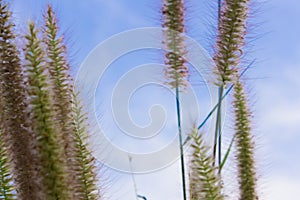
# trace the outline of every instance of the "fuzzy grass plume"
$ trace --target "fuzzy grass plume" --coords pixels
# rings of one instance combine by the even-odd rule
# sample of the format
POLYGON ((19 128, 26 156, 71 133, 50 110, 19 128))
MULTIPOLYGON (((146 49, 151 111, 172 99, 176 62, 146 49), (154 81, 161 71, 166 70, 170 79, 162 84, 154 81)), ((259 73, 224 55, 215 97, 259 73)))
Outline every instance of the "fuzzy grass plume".
POLYGON ((167 51, 165 55, 165 63, 166 65, 165 72, 167 79, 169 85, 174 88, 184 88, 187 84, 188 72, 188 68, 186 65, 186 61, 184 57, 186 53, 186 49, 184 41, 184 36, 182 35, 185 31, 184 24, 184 13, 185 9, 183 0, 164 0, 162 10, 163 18, 164 38, 163 42, 167 51))
POLYGON ((80 163, 74 158, 80 149, 76 149, 75 138, 76 137, 72 126, 73 121, 72 116, 72 80, 69 74, 69 66, 66 57, 66 47, 63 43, 64 38, 58 35, 59 30, 56 17, 51 6, 49 4, 45 17, 44 15, 45 25, 43 30, 45 36, 44 40, 46 45, 47 67, 49 71, 53 92, 53 110, 55 110, 57 123, 61 131, 60 138, 63 144, 65 157, 67 160, 68 184, 73 191, 73 199, 84 200, 83 187, 80 182, 79 178, 81 169, 80 163))
POLYGON ((24 75, 16 45, 15 47, 16 40, 14 32, 14 25, 11 21, 11 14, 6 3, 0 0, 0 89, 1 93, 0 108, 0 126, 2 131, 1 140, 3 146, 7 151, 8 159, 13 170, 11 170, 14 183, 18 192, 17 197, 19 199, 36 199, 36 195, 39 190, 38 179, 36 175, 34 166, 36 161, 35 160, 34 146, 32 142, 32 133, 30 129, 30 122, 28 118, 29 113, 27 111, 27 96, 24 75))
POLYGON ((226 86, 226 84, 232 82, 236 75, 238 70, 237 67, 239 65, 241 57, 243 53, 243 47, 245 42, 246 28, 246 21, 248 14, 248 6, 249 0, 225 0, 222 6, 220 15, 217 41, 216 46, 216 52, 213 58, 215 62, 217 68, 216 72, 218 75, 218 85, 222 86, 226 86))
POLYGON ((82 199, 87 200, 95 200, 100 199, 100 195, 97 186, 97 175, 96 171, 95 160, 88 148, 87 140, 89 136, 86 123, 87 117, 83 111, 83 107, 80 102, 78 93, 74 92, 73 97, 73 124, 74 130, 76 137, 76 149, 78 149, 78 153, 76 159, 79 164, 80 168, 80 173, 77 175, 80 181, 81 189, 81 195, 82 199))
POLYGON ((235 93, 234 95, 235 99, 233 103, 235 118, 236 144, 237 152, 236 156, 238 167, 238 180, 239 184, 240 200, 258 200, 256 189, 256 174, 254 156, 254 144, 252 140, 251 130, 250 123, 250 116, 251 118, 250 112, 247 107, 247 101, 244 93, 243 86, 239 80, 235 85, 235 93))
POLYGON ((51 94, 51 90, 48 72, 46 69, 46 63, 44 59, 44 54, 41 42, 38 38, 38 31, 33 23, 29 23, 29 32, 26 36, 27 43, 25 48, 26 74, 28 77, 28 91, 30 99, 31 111, 31 120, 33 132, 37 144, 39 163, 39 174, 41 177, 41 191, 39 199, 55 200, 60 199, 71 199, 70 189, 67 181, 66 164, 66 158, 63 152, 64 148, 62 141, 60 140, 61 134, 58 124, 54 117, 56 113, 53 109, 53 104, 51 94))
POLYGON ((66 47, 63 43, 64 38, 58 34, 59 29, 54 11, 50 5, 48 5, 47 13, 45 17, 45 25, 44 29, 48 66, 51 81, 53 85, 52 87, 54 92, 54 109, 56 112, 56 118, 61 128, 62 133, 62 137, 61 139, 64 144, 64 152, 67 159, 67 163, 69 176, 68 182, 73 190, 73 198, 77 200, 94 200, 100 198, 96 185, 96 174, 94 165, 95 165, 94 159, 87 147, 86 141, 88 137, 87 125, 85 122, 86 118, 82 111, 83 109, 78 98, 78 94, 73 94, 75 93, 72 82, 72 79, 69 74, 69 65, 66 59, 66 47))
POLYGON ((0 199, 5 200, 12 200, 16 199, 15 189, 13 185, 12 177, 8 160, 7 150, 6 149, 1 138, 2 138, 2 132, 0 129, 0 199))
POLYGON ((217 168, 212 165, 213 161, 212 157, 208 153, 208 148, 204 144, 201 134, 199 136, 196 128, 191 135, 193 141, 192 146, 193 151, 192 158, 190 165, 190 200, 223 200, 224 198, 222 191, 222 187, 220 178, 217 172, 217 168))

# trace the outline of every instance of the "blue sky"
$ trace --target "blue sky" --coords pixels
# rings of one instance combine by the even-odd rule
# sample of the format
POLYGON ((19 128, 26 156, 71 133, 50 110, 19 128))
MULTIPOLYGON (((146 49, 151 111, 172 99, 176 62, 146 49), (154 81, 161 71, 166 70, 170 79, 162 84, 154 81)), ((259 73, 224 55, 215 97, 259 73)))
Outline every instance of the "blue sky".
MULTIPOLYGON (((254 115, 253 122, 254 132, 257 137, 258 149, 258 164, 262 175, 260 189, 263 193, 263 199, 281 200, 286 199, 293 199, 300 195, 300 174, 298 170, 300 166, 300 148, 299 144, 300 138, 300 78, 300 27, 299 23, 300 15, 300 2, 296 0, 271 0, 267 1, 255 0, 252 6, 255 10, 252 15, 249 32, 254 38, 253 46, 248 48, 247 59, 258 58, 255 66, 249 70, 246 77, 254 115)), ((46 3, 51 3, 58 14, 61 27, 65 32, 70 51, 73 67, 71 71, 75 74, 81 63, 98 44, 115 34, 135 28, 160 26, 160 16, 159 9, 161 4, 160 0, 131 1, 127 0, 97 0, 79 1, 43 0, 39 1, 33 0, 12 0, 11 5, 21 33, 26 31, 26 24, 28 19, 35 20, 41 24, 40 14, 46 7, 46 3)), ((168 167, 155 173, 134 176, 139 191, 150 199, 160 200, 167 199, 181 200, 178 162, 168 167)), ((187 0, 187 34, 195 39, 211 53, 210 46, 213 42, 213 29, 210 24, 216 21, 213 15, 215 5, 209 5, 204 1, 187 0)), ((106 195, 109 199, 127 200, 134 199, 134 191, 131 176, 106 169, 104 174, 110 178, 105 187, 106 195)), ((139 58, 145 54, 141 52, 121 59, 114 64, 106 77, 107 81, 111 78, 115 81, 132 66, 150 62, 162 62, 162 58, 158 52, 151 52, 144 59, 139 58), (124 70, 116 70, 119 65, 125 65, 124 70)), ((97 91, 104 94, 109 90, 100 85, 97 91)), ((141 115, 137 115, 134 119, 145 124, 141 115)), ((148 106, 156 101, 150 100, 141 106, 148 106)), ((161 91, 156 91, 157 96, 165 94, 161 91)), ((136 102, 145 101, 142 99, 136 99, 136 102)), ((109 80, 106 84, 113 84, 109 80)), ((230 129, 229 125, 225 128, 230 129)))

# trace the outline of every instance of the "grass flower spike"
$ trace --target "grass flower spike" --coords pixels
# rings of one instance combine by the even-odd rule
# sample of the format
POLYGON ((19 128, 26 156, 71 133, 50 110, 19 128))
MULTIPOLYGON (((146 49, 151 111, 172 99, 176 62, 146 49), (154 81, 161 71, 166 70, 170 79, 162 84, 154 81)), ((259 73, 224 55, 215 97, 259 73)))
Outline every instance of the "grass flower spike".
MULTIPOLYGON (((10 167, 8 161, 7 152, 6 148, 5 148, 2 140, 0 139, 0 199, 5 200, 12 200, 16 199, 15 190, 12 179, 11 174, 10 167)), ((0 138, 3 138, 2 137, 2 133, 0 130, 0 138)))
POLYGON ((41 177, 41 188, 42 192, 40 199, 50 200, 65 199, 71 199, 70 189, 67 181, 66 164, 65 162, 66 158, 63 152, 64 143, 60 140, 62 136, 60 130, 59 125, 54 117, 56 113, 53 109, 53 104, 51 96, 51 89, 49 81, 49 76, 46 69, 46 63, 44 60, 44 53, 41 44, 41 42, 38 38, 38 31, 33 23, 29 23, 29 33, 26 37, 27 42, 25 51, 26 67, 26 73, 28 77, 28 91, 30 99, 32 128, 35 136, 37 145, 39 162, 39 173, 41 177))
POLYGON ((66 58, 66 47, 63 43, 64 38, 58 34, 59 30, 56 17, 51 6, 49 4, 45 18, 45 26, 44 28, 48 67, 54 93, 54 109, 56 112, 56 118, 60 127, 62 134, 61 133, 62 138, 61 139, 64 144, 64 153, 67 159, 68 183, 73 190, 73 198, 77 200, 94 200, 99 198, 98 192, 96 188, 96 175, 94 165, 94 159, 87 147, 86 141, 88 136, 86 120, 85 116, 82 112, 82 107, 78 99, 78 95, 74 95, 74 91, 72 81, 72 79, 69 74, 69 65, 66 58))
POLYGON ((256 174, 254 158, 254 144, 252 140, 251 130, 250 125, 250 113, 247 107, 246 99, 241 82, 237 82, 235 86, 235 95, 234 93, 235 100, 233 104, 234 108, 235 118, 236 143, 237 151, 237 155, 236 155, 238 167, 238 177, 240 193, 240 200, 257 200, 256 187, 256 174))
POLYGON ((76 149, 78 149, 78 153, 76 159, 78 161, 80 168, 80 173, 77 175, 80 181, 81 189, 81 196, 83 200, 95 200, 100 199, 99 191, 97 188, 97 178, 96 173, 95 160, 88 148, 87 140, 89 136, 87 129, 88 124, 87 126, 86 122, 87 118, 83 111, 83 107, 79 100, 79 95, 74 93, 73 100, 74 98, 73 109, 73 116, 74 130, 76 137, 76 149))
POLYGON ((216 52, 214 56, 214 60, 217 68, 216 72, 219 78, 218 85, 225 86, 228 82, 232 82, 234 77, 238 74, 235 73, 238 71, 237 66, 239 65, 241 56, 243 52, 242 48, 243 48, 245 42, 246 26, 246 21, 248 14, 248 4, 249 0, 225 0, 221 10, 218 29, 218 35, 216 47, 216 52))
POLYGON ((56 17, 50 5, 48 5, 47 11, 45 17, 45 22, 44 31, 46 47, 47 65, 48 71, 49 69, 50 79, 52 84, 54 104, 53 110, 55 110, 56 114, 57 124, 61 130, 60 139, 63 144, 65 157, 67 158, 68 184, 74 191, 72 194, 74 199, 84 199, 82 196, 82 188, 80 184, 79 176, 80 170, 80 165, 75 158, 77 151, 75 145, 75 134, 72 125, 73 121, 72 116, 72 80, 69 74, 69 66, 66 59, 66 47, 63 43, 64 38, 58 35, 58 30, 59 30, 56 17))
POLYGON ((32 133, 30 129, 30 122, 28 118, 29 113, 28 110, 25 80, 18 51, 15 45, 16 41, 14 30, 14 25, 11 21, 11 14, 6 3, 0 0, 0 89, 1 93, 0 100, 0 120, 1 138, 2 148, 7 151, 8 160, 12 168, 11 171, 14 183, 18 192, 17 197, 19 199, 36 199, 36 195, 39 190, 38 179, 35 172, 35 152, 32 137, 32 133))
POLYGON ((221 181, 216 168, 212 165, 213 161, 212 157, 208 153, 208 148, 204 144, 201 135, 198 135, 198 131, 196 129, 191 136, 193 140, 192 147, 193 151, 192 158, 190 165, 190 200, 223 200, 224 198, 221 192, 222 188, 221 181))
POLYGON ((163 16, 163 27, 165 31, 164 34, 164 40, 163 42, 167 51, 165 55, 165 63, 166 65, 165 72, 167 79, 169 85, 174 88, 178 87, 184 88, 187 83, 188 74, 188 70, 184 56, 186 52, 183 33, 185 32, 184 25, 184 4, 182 0, 165 0, 163 4, 162 12, 163 16))

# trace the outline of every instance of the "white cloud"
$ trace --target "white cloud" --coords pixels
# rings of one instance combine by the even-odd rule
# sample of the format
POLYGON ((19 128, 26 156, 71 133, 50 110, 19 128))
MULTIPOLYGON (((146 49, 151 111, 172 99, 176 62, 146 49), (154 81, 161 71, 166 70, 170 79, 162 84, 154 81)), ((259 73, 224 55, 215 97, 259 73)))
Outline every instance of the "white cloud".
POLYGON ((272 200, 297 200, 300 195, 300 189, 299 191, 300 185, 300 180, 291 179, 291 178, 277 176, 270 179, 268 183, 265 184, 266 188, 263 195, 261 199, 272 200))

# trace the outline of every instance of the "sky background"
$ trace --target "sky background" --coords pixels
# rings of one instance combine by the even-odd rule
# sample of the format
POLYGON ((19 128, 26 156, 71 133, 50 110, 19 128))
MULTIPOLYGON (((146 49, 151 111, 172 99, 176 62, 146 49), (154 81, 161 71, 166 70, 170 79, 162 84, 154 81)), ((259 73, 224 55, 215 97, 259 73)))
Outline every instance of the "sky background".
MULTIPOLYGON (((296 0, 272 0, 264 1, 256 0, 252 4, 252 10, 248 41, 252 41, 247 47, 246 60, 250 61, 256 57, 256 63, 247 73, 246 77, 248 90, 254 116, 253 121, 253 131, 256 136, 257 150, 257 160, 260 178, 259 189, 263 200, 294 200, 300 196, 300 158, 299 134, 300 126, 300 28, 299 22, 300 16, 300 2, 296 0)), ((41 14, 45 10, 47 3, 51 3, 57 13, 61 28, 65 33, 72 64, 72 71, 74 76, 83 61, 94 48, 101 42, 118 33, 135 28, 150 27, 159 27, 161 18, 159 10, 161 5, 161 0, 144 0, 140 1, 128 0, 89 0, 85 1, 73 0, 12 0, 11 5, 18 28, 21 34, 26 33, 26 27, 28 18, 42 24, 41 14)), ((134 176, 139 193, 147 196, 148 200, 163 200, 168 199, 181 200, 180 179, 178 161, 166 168, 154 173, 139 175, 134 176)), ((187 34, 201 44, 209 53, 213 52, 211 46, 214 42, 215 4, 202 0, 186 0, 187 10, 187 34)), ((129 69, 140 64, 153 62, 162 63, 162 56, 157 52, 143 52, 138 52, 115 62, 98 88, 99 98, 104 96, 113 88, 113 84, 129 69)), ((132 176, 103 167, 104 178, 103 187, 106 199, 115 200, 135 200, 132 176)), ((136 105, 132 110, 138 110, 132 118, 141 124, 147 123, 140 108, 147 108, 158 99, 163 96, 162 103, 168 101, 172 97, 161 90, 154 90, 154 100, 145 101, 146 94, 134 96, 136 105), (142 101, 146 103, 137 104, 142 101)), ((206 91, 200 79, 194 78, 193 87, 206 91)), ((102 99, 100 111, 105 112, 107 100, 102 99)), ((103 116, 104 124, 108 130, 111 126, 103 116)), ((208 111, 208 107, 204 105, 201 115, 208 111)), ((118 142, 126 148, 127 142, 118 142)), ((225 127, 226 131, 231 129, 230 124, 225 127)), ((229 112, 228 120, 232 119, 229 112)), ((207 94, 205 94, 203 98, 207 98, 207 94)))

